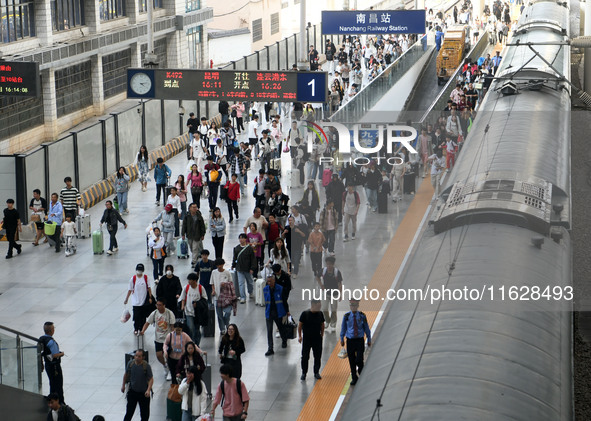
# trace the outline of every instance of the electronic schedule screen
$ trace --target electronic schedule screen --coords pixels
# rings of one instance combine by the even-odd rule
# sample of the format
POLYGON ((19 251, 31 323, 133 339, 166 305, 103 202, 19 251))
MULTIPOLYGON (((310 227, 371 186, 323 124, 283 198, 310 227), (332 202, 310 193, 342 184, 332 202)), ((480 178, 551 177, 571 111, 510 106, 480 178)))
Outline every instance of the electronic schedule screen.
POLYGON ((327 95, 327 74, 322 72, 277 71, 257 70, 218 70, 154 69, 147 71, 140 69, 130 69, 128 76, 129 83, 128 96, 134 97, 179 100, 246 101, 277 102, 291 102, 295 101, 312 102, 325 102, 327 95))

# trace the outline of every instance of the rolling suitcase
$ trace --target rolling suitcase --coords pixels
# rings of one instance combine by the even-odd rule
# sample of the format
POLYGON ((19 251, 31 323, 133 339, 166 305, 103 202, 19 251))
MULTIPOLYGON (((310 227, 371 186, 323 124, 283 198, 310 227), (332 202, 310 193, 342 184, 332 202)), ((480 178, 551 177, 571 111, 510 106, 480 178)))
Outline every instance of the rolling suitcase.
POLYGON ((103 233, 102 229, 99 229, 92 232, 92 238, 93 254, 103 254, 104 252, 103 239, 103 233))
POLYGON ((149 355, 147 350, 145 349, 144 344, 144 339, 143 335, 141 336, 137 336, 137 345, 136 349, 126 353, 125 356, 125 368, 126 370, 129 363, 129 362, 133 360, 135 355, 135 352, 139 349, 143 349, 144 351, 144 359, 148 364, 149 362, 149 355))
POLYGON ((291 172, 290 170, 291 176, 291 188, 295 188, 300 187, 300 170, 298 169, 294 169, 292 168, 291 172))
POLYGON ((258 279, 256 279, 255 284, 255 305, 264 307, 265 305, 264 295, 263 290, 266 284, 266 280, 262 278, 258 279))
POLYGON ((208 310, 207 315, 208 316, 207 325, 203 326, 203 336, 206 337, 214 337, 215 335, 216 317, 215 311, 215 307, 211 302, 208 306, 208 310))
POLYGON ((186 259, 189 257, 188 242, 185 240, 181 238, 180 237, 177 241, 176 250, 178 259, 186 259))
POLYGON ((86 215, 82 216, 76 216, 76 231, 77 229, 76 238, 89 238, 91 235, 91 228, 90 215, 86 215))
POLYGON ((207 354, 204 354, 203 356, 205 364, 205 369, 202 374, 202 381, 205 383, 207 391, 207 395, 210 400, 212 397, 212 368, 211 364, 208 364, 208 359, 207 354))
POLYGON ((410 173, 405 173, 403 179, 403 192, 404 194, 408 194, 415 193, 416 189, 416 174, 413 172, 408 172, 410 173))

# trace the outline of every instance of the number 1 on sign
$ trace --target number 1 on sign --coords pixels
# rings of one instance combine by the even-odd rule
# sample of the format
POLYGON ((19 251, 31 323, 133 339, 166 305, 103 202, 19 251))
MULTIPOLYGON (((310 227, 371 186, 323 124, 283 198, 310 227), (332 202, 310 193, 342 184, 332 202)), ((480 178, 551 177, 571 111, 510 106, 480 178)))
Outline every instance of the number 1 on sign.
POLYGON ((312 96, 313 98, 315 95, 315 79, 313 79, 306 85, 310 86, 311 84, 312 96))

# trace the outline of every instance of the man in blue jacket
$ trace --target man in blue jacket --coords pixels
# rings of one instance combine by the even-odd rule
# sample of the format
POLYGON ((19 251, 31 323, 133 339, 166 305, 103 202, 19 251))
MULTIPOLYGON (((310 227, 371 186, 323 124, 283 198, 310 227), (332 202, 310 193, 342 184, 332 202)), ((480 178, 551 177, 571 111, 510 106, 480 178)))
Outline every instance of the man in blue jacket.
POLYGON ((268 350, 265 354, 266 357, 274 354, 273 333, 273 323, 276 324, 281 336, 282 342, 282 348, 287 348, 287 339, 285 330, 283 326, 290 314, 287 299, 288 295, 288 291, 276 283, 275 275, 271 273, 267 278, 267 284, 263 290, 266 307, 265 312, 267 332, 268 350))
MULTIPOLYGON (((159 157, 157 160, 157 164, 154 169, 154 179, 156 183, 157 192, 156 193, 156 205, 159 206, 160 202, 161 192, 164 193, 168 182, 168 178, 172 175, 172 171, 164 162, 163 158, 159 157)), ((166 195, 162 201, 166 202, 166 195)))
POLYGON ((358 311, 359 305, 359 300, 350 300, 350 307, 351 311, 346 313, 343 319, 340 336, 341 340, 341 346, 345 346, 344 338, 347 337, 347 351, 352 377, 351 385, 356 385, 358 378, 358 374, 360 374, 364 366, 364 353, 365 349, 364 342, 364 336, 367 335, 367 345, 371 347, 371 331, 368 324, 366 316, 363 312, 358 311))

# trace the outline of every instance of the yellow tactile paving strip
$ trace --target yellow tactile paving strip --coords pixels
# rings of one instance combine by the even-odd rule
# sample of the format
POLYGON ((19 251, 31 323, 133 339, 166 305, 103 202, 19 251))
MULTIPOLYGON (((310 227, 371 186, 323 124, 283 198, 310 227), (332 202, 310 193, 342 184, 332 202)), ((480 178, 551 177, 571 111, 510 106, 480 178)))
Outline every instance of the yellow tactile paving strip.
MULTIPOLYGON (((391 286, 394 277, 400 268, 406 253, 411 244, 417 230, 433 196, 433 190, 429 178, 424 178, 414 198, 389 245, 367 288, 380 290, 380 296, 385 296, 386 292, 391 286)), ((341 347, 337 343, 321 373, 322 381, 317 381, 298 418, 299 421, 328 421, 341 394, 348 385, 350 374, 348 360, 337 358, 341 347)), ((360 308, 367 316, 370 326, 372 326, 382 306, 383 301, 365 301, 360 303, 360 308)))

